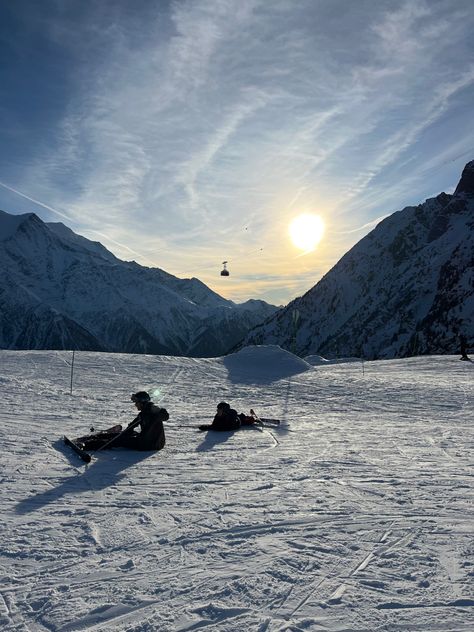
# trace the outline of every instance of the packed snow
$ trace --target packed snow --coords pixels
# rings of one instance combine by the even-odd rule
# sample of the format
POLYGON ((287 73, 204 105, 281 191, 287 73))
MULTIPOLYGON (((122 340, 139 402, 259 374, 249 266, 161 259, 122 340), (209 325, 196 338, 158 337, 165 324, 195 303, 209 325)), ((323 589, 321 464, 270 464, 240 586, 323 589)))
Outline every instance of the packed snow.
POLYGON ((277 348, 256 347, 229 357, 211 359, 75 352, 73 373, 71 351, 0 351, 0 371, 2 448, 1 477, 0 629, 15 632, 179 632, 202 630, 229 632, 368 631, 470 631, 474 630, 472 484, 473 474, 474 365, 455 356, 422 357, 391 361, 324 363, 314 366, 277 348), (169 411, 166 449, 157 453, 135 453, 121 449, 99 452, 87 466, 60 440, 63 434, 73 437, 132 420, 136 413, 129 394, 145 388, 169 411), (253 408, 263 417, 281 418, 280 428, 243 428, 234 433, 200 433, 195 426, 211 421, 220 400, 227 401, 240 412, 253 408))

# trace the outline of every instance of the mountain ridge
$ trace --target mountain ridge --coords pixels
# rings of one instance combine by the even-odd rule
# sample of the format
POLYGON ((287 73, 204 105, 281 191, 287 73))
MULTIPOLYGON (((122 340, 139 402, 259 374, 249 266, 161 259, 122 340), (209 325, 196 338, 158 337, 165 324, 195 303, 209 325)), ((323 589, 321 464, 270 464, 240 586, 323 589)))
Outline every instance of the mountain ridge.
POLYGON ((86 350, 183 355, 217 356, 222 354, 252 327, 278 309, 264 302, 236 304, 222 297, 197 279, 180 279, 158 268, 150 268, 118 259, 101 244, 76 234, 62 223, 44 223, 34 212, 15 216, 0 210, 0 263, 4 272, 0 280, 0 347, 13 349, 78 348, 86 350))
POLYGON ((459 184, 452 195, 442 193, 416 206, 408 206, 384 219, 367 235, 351 248, 321 280, 301 297, 295 299, 279 312, 252 330, 234 349, 253 344, 276 344, 303 357, 317 354, 329 357, 355 356, 373 359, 456 352, 459 347, 458 339, 461 334, 474 341, 474 160, 465 165, 459 184))

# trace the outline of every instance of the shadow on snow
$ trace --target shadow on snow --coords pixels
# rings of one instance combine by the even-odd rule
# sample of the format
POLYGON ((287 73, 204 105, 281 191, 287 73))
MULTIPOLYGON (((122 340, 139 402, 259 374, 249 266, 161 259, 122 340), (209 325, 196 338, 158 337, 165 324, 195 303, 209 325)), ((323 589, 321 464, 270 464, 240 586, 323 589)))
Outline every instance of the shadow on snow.
POLYGON ((203 440, 196 449, 196 452, 209 451, 213 449, 217 445, 222 444, 229 440, 233 436, 236 431, 211 431, 213 430, 207 432, 203 440))
MULTIPOLYGON (((15 510, 17 514, 25 514, 33 512, 45 506, 55 503, 65 496, 104 489, 118 483, 124 476, 123 471, 132 466, 156 454, 156 452, 138 452, 119 448, 102 452, 89 464, 83 464, 85 471, 75 473, 61 482, 56 488, 47 490, 22 500, 16 506, 15 510)), ((81 461, 78 456, 73 453, 69 454, 69 449, 65 447, 63 451, 63 441, 59 440, 53 444, 55 448, 64 453, 73 465, 80 466, 81 461)))

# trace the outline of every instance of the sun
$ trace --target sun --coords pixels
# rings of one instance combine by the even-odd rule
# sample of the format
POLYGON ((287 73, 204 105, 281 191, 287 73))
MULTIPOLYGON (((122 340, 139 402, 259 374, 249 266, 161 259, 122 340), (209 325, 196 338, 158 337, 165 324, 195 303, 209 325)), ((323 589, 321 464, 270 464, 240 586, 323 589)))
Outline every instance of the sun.
POLYGON ((324 233, 324 223, 321 217, 313 214, 306 213, 298 216, 289 224, 289 234, 294 245, 298 248, 306 252, 313 251, 321 240, 324 233))

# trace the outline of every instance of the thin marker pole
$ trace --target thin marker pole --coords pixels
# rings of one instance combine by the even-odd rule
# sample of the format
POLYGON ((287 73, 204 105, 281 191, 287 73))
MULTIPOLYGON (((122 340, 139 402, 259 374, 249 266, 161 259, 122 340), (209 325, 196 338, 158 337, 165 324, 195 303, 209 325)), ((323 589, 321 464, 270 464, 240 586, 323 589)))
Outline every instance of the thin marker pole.
POLYGON ((72 395, 73 377, 74 366, 75 350, 73 350, 72 354, 71 371, 70 390, 70 394, 72 395))

